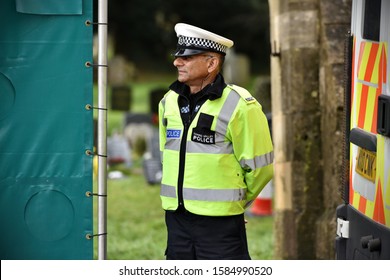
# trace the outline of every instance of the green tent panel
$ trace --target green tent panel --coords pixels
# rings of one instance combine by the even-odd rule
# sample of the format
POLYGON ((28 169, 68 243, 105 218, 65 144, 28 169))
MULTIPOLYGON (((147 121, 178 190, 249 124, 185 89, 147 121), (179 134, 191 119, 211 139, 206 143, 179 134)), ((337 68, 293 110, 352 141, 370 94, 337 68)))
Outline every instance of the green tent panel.
POLYGON ((0 241, 0 259, 93 259, 93 241, 85 237, 93 232, 93 199, 85 194, 92 191, 92 156, 85 152, 93 149, 93 111, 85 109, 87 104, 93 104, 93 71, 91 67, 86 67, 86 61, 92 61, 92 26, 84 23, 93 19, 93 0, 0 0, 0 224, 1 228, 0 241))

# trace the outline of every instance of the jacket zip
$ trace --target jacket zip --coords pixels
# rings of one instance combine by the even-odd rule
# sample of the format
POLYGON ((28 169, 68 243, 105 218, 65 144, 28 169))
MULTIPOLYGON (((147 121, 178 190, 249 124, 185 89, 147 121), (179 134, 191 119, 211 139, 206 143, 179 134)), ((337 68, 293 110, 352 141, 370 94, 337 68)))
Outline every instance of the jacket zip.
POLYGON ((180 147, 179 165, 178 180, 178 204, 179 208, 184 207, 183 190, 184 174, 185 164, 185 160, 187 136, 190 123, 188 119, 184 124, 184 128, 181 142, 180 147))

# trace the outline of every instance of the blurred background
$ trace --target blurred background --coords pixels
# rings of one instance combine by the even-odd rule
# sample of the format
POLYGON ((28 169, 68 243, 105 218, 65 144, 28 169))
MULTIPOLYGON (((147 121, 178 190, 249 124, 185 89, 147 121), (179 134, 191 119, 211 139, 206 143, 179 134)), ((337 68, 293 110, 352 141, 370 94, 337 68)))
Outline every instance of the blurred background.
POLYGON ((196 1, 176 0, 167 1, 159 0, 144 1, 138 0, 131 1, 121 0, 109 1, 109 31, 112 42, 113 55, 122 56, 138 70, 134 77, 140 76, 145 72, 168 72, 172 73, 171 57, 170 55, 175 48, 177 41, 174 26, 177 22, 182 22, 195 25, 232 39, 235 43, 234 48, 237 53, 244 54, 250 58, 252 73, 269 73, 269 15, 268 0, 250 0, 246 1, 220 0, 211 1, 203 0, 196 1))
POLYGON ((166 234, 159 196, 159 182, 161 178, 161 167, 158 149, 156 115, 158 102, 176 77, 176 72, 171 54, 177 43, 174 25, 179 22, 195 25, 231 39, 235 42, 234 48, 227 55, 223 70, 225 81, 246 87, 261 104, 270 122, 275 150, 274 167, 274 177, 264 197, 257 197, 253 207, 246 212, 249 249, 253 259, 335 259, 336 207, 342 203, 340 191, 347 166, 343 163, 346 109, 344 105, 345 73, 344 44, 351 22, 351 0, 338 1, 322 0, 249 0, 245 1, 217 0, 212 1, 112 0, 109 4, 108 141, 108 259, 162 259, 166 244, 166 234))
MULTIPOLYGON (((174 27, 176 23, 181 22, 194 25, 219 34, 234 41, 234 46, 226 57, 223 72, 226 82, 240 85, 247 88, 261 102, 266 113, 271 112, 270 91, 270 77, 269 9, 267 0, 236 1, 232 0, 165 1, 161 0, 140 1, 114 0, 109 2, 108 85, 107 97, 108 107, 108 138, 107 142, 108 164, 108 236, 107 251, 108 259, 164 259, 166 236, 164 216, 159 197, 159 184, 161 177, 161 168, 158 141, 157 111, 158 103, 166 92, 170 84, 176 80, 176 72, 171 54, 176 49, 177 39, 174 27)), ((250 250, 253 259, 270 259, 273 255, 273 219, 270 211, 260 217, 255 213, 248 212, 248 235, 250 250)), ((94 49, 95 62, 97 59, 97 34, 94 49)), ((94 101, 97 105, 97 89, 95 88, 94 101)), ((97 17, 97 1, 95 1, 95 17, 97 17)), ((96 72, 94 78, 96 83, 96 72)))

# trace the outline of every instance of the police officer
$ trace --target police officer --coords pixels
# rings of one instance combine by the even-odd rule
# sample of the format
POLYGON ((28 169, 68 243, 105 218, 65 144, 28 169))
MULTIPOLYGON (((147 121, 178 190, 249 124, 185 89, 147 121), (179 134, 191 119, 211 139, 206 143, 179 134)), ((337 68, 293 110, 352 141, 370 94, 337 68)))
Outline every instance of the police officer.
POLYGON ((163 172, 161 187, 161 197, 168 234, 166 259, 250 259, 247 244, 244 215, 245 210, 257 196, 273 175, 273 148, 267 119, 260 105, 248 91, 241 87, 226 84, 220 72, 227 49, 233 46, 233 41, 203 29, 179 22, 175 27, 178 40, 177 48, 174 54, 175 58, 173 63, 178 72, 178 77, 160 102, 159 107, 160 150, 162 155, 163 172))

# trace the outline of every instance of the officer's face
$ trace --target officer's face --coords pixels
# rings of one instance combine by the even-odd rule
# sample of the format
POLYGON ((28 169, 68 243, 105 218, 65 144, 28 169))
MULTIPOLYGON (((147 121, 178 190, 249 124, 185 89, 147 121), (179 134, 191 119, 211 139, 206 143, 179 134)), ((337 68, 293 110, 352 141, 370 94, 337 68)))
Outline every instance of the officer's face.
POLYGON ((210 54, 199 54, 199 55, 176 57, 173 63, 178 70, 178 80, 181 82, 186 84, 191 87, 192 86, 201 84, 209 75, 209 67, 210 59, 214 59, 214 56, 210 54))

